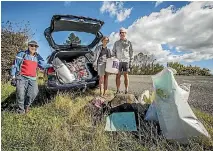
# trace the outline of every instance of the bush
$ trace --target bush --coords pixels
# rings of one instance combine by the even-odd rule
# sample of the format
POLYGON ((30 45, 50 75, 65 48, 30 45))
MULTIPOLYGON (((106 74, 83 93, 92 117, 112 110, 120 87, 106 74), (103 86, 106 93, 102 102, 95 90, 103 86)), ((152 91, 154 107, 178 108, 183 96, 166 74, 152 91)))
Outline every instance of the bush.
POLYGON ((9 73, 15 57, 18 51, 27 49, 27 42, 33 35, 29 27, 29 22, 25 24, 13 23, 9 21, 5 22, 2 22, 2 26, 1 39, 2 37, 1 44, 1 67, 2 79, 3 81, 7 81, 8 79, 9 73))

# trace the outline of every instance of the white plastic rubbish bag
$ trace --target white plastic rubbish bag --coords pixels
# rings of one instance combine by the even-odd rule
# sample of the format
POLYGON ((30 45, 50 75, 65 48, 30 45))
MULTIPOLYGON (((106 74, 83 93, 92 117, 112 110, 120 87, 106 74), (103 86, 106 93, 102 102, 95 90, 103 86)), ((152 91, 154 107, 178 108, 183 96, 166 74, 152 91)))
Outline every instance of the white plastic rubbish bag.
MULTIPOLYGON (((195 136, 203 135, 207 137, 211 137, 210 136, 206 130, 201 122, 197 119, 189 105, 187 101, 189 96, 190 85, 184 84, 180 87, 177 83, 175 79, 173 74, 175 73, 173 69, 169 68, 165 68, 164 70, 157 74, 153 76, 152 75, 153 85, 154 89, 156 93, 155 99, 154 101, 157 113, 158 120, 162 131, 166 138, 168 139, 183 140, 187 140, 187 138, 195 136)), ((151 111, 155 112, 155 110, 151 111)))
POLYGON ((116 74, 118 73, 119 65, 119 60, 117 58, 111 57, 113 58, 108 58, 106 63, 106 67, 105 71, 109 73, 116 74))
POLYGON ((150 121, 158 121, 157 111, 156 110, 156 106, 154 102, 153 102, 149 107, 146 113, 145 120, 150 121))
POLYGON ((60 81, 60 82, 65 83, 71 83, 76 79, 74 75, 75 74, 72 74, 65 64, 58 58, 56 58, 52 61, 54 62, 52 63, 58 77, 60 81))

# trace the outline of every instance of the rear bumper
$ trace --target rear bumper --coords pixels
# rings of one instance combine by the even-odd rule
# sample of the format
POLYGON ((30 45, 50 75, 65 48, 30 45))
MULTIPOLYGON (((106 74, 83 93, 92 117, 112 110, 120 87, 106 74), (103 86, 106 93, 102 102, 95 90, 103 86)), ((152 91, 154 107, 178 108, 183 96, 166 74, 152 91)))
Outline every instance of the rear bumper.
POLYGON ((97 81, 91 81, 89 82, 83 82, 71 84, 57 85, 56 83, 50 84, 46 84, 46 89, 50 91, 54 91, 67 90, 76 90, 89 88, 93 88, 97 86, 98 85, 97 81))

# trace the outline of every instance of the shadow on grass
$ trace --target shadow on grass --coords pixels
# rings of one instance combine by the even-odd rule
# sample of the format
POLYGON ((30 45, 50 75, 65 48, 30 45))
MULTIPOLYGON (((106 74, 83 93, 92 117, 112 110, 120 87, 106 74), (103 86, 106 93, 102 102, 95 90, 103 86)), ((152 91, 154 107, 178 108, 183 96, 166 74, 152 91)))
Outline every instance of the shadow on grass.
POLYGON ((1 101, 1 111, 13 111, 15 107, 15 104, 16 100, 15 102, 16 98, 16 92, 11 93, 2 103, 1 101))
MULTIPOLYGON (((32 107, 36 107, 43 106, 45 104, 49 103, 54 100, 54 99, 57 95, 65 93, 71 96, 71 98, 75 99, 75 98, 80 96, 83 97, 90 95, 95 95, 95 92, 89 89, 85 90, 87 91, 82 91, 82 89, 68 90, 60 91, 60 93, 57 91, 47 91, 44 85, 39 85, 38 88, 39 88, 39 92, 36 98, 33 102, 31 106, 32 107)), ((2 103, 1 101, 1 111, 9 111, 14 112, 16 108, 16 92, 12 92, 2 103)))
MULTIPOLYGON (((32 104, 31 106, 33 107, 37 106, 41 106, 45 104, 50 102, 51 100, 55 95, 53 94, 49 94, 46 90, 44 85, 40 85, 38 86, 39 88, 39 92, 36 98, 32 104)), ((16 92, 12 92, 2 103, 1 101, 1 111, 13 111, 11 112, 15 111, 16 107, 16 92)))

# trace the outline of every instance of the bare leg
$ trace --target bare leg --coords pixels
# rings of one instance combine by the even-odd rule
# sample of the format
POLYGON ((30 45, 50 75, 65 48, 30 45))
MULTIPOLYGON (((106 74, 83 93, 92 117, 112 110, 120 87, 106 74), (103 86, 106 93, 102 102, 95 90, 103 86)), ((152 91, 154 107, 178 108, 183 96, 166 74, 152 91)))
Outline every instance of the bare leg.
POLYGON ((120 91, 120 79, 121 75, 120 71, 117 75, 116 73, 116 82, 117 92, 120 91))
POLYGON ((103 94, 104 96, 108 88, 108 73, 106 72, 104 76, 104 92, 103 94))
POLYGON ((100 94, 101 96, 102 94, 102 85, 104 77, 105 76, 100 76, 99 81, 100 94))
POLYGON ((124 74, 124 79, 125 89, 125 93, 128 92, 129 79, 128 74, 126 71, 124 74))

